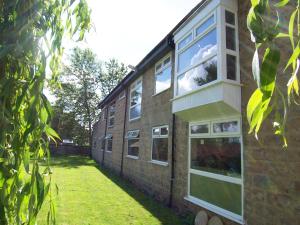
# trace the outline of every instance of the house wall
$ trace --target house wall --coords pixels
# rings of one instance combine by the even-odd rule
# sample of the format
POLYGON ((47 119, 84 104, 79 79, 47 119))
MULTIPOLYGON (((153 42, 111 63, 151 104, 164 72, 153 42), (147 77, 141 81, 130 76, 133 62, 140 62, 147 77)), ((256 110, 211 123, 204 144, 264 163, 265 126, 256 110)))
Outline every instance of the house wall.
POLYGON ((103 153, 104 152, 100 150, 101 146, 101 140, 104 136, 105 138, 105 126, 106 122, 105 113, 106 108, 103 108, 101 114, 100 114, 98 122, 95 123, 93 127, 93 141, 92 152, 92 156, 95 161, 99 163, 102 161, 103 153))

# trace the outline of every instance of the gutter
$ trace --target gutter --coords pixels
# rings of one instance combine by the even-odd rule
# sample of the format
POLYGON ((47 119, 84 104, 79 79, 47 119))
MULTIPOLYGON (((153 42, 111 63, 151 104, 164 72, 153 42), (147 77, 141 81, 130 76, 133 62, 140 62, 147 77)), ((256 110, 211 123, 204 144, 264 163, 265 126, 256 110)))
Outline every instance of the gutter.
POLYGON ((120 176, 123 177, 123 168, 124 160, 125 144, 125 132, 127 121, 127 111, 128 107, 127 109, 128 99, 128 89, 129 88, 125 89, 125 111, 124 116, 123 133, 122 147, 121 162, 120 176))
POLYGON ((172 114, 172 144, 171 155, 172 153, 171 160, 171 171, 170 188, 169 202, 169 206, 171 209, 173 202, 173 195, 174 189, 175 171, 175 142, 176 122, 176 118, 175 114, 172 114))

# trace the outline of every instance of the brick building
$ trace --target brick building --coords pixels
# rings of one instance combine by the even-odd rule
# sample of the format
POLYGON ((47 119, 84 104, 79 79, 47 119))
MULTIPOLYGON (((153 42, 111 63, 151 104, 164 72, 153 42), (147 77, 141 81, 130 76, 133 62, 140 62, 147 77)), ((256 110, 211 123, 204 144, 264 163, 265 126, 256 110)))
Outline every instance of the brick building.
MULTIPOLYGON (((96 161, 120 174, 146 192, 162 202, 171 206, 181 212, 188 210, 195 213, 204 208, 210 216, 218 214, 226 224, 270 225, 299 224, 300 220, 300 137, 299 133, 300 117, 299 108, 292 107, 287 125, 287 135, 290 148, 286 151, 281 150, 281 142, 274 137, 271 123, 267 122, 261 133, 261 145, 248 132, 248 125, 246 117, 246 106, 251 93, 256 87, 252 77, 251 66, 253 47, 246 25, 246 16, 250 6, 249 1, 226 0, 206 0, 201 2, 166 35, 145 57, 99 105, 102 111, 99 121, 94 126, 92 155, 96 161)), ((282 79, 282 85, 286 85, 286 80, 282 79)))

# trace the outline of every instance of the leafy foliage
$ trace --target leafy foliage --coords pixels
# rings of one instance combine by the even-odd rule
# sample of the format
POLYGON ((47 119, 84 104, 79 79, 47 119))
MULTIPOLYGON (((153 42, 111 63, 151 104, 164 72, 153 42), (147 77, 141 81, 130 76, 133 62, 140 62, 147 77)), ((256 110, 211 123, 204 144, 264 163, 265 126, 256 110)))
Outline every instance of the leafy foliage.
POLYGON ((299 72, 300 57, 300 0, 295 1, 285 0, 281 0, 275 4, 268 0, 251 0, 251 7, 247 17, 247 26, 251 33, 251 39, 255 44, 256 50, 253 57, 252 66, 253 75, 258 87, 252 95, 248 103, 247 110, 247 118, 250 125, 250 133, 254 132, 256 137, 257 136, 262 124, 271 113, 275 114, 273 125, 275 129, 275 134, 281 136, 283 141, 283 146, 287 148, 287 142, 285 134, 285 127, 286 123, 287 109, 293 101, 297 104, 296 99, 299 95, 299 85, 297 76, 299 72), (283 93, 278 83, 278 74, 281 63, 285 64, 285 72, 291 74, 287 86, 286 94, 283 93), (289 22, 288 33, 285 33, 284 27, 280 26, 281 22, 280 13, 286 7, 294 9, 290 16, 289 22), (288 39, 290 43, 290 48, 291 54, 287 62, 282 58, 283 52, 287 52, 289 48, 279 48, 279 43, 286 40, 283 39, 288 39), (264 52, 262 59, 259 58, 260 52, 264 52), (276 22, 272 18, 277 18, 276 22))
POLYGON ((49 150, 48 146, 49 140, 58 138, 57 133, 51 128, 50 123, 52 115, 52 110, 49 102, 43 94, 46 78, 46 68, 48 64, 52 72, 50 81, 54 84, 58 77, 57 69, 63 52, 61 45, 63 37, 67 35, 75 36, 80 40, 84 37, 84 33, 90 26, 90 12, 85 0, 50 0, 46 1, 38 0, 1 0, 0 6, 0 128, 0 224, 26 224, 31 225, 36 223, 36 217, 46 197, 50 196, 50 206, 47 220, 48 224, 55 223, 55 209, 51 197, 51 170, 49 164, 49 150), (47 165, 42 171, 39 166, 39 160, 44 160, 47 165))
POLYGON ((126 66, 122 63, 120 63, 115 59, 111 59, 107 62, 105 62, 105 67, 101 72, 99 79, 101 85, 100 86, 102 97, 104 97, 108 95, 113 89, 124 77, 127 74, 128 70, 126 66))
MULTIPOLYGON (((89 141, 88 142, 91 147, 92 125, 96 120, 97 106, 100 99, 97 90, 99 88, 98 83, 99 75, 101 71, 101 64, 97 61, 96 56, 90 49, 81 49, 77 47, 74 48, 70 57, 70 64, 64 66, 60 77, 61 89, 54 89, 54 93, 57 98, 56 105, 64 111, 62 112, 73 114, 80 125, 84 127, 88 132, 89 141)), ((83 130, 82 136, 83 136, 87 133, 83 130)))

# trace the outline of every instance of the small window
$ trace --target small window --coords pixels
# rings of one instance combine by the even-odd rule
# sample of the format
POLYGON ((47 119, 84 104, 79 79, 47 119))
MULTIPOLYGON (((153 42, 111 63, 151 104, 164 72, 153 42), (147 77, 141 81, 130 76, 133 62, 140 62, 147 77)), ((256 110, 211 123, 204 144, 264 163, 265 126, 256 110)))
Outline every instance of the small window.
POLYGON ((159 127, 154 127, 152 130, 152 160, 163 162, 167 162, 168 160, 168 126, 163 126, 159 127))
POLYGON ((192 40, 192 33, 191 33, 181 41, 179 42, 178 46, 178 50, 182 49, 183 48, 189 44, 192 40))
POLYGON ((213 123, 213 132, 216 133, 234 133, 239 132, 239 126, 238 121, 228 121, 230 122, 225 122, 213 123))
POLYGON ((190 132, 191 130, 191 134, 208 134, 209 132, 209 124, 203 124, 199 125, 192 125, 190 129, 191 129, 190 132))
POLYGON ((106 137, 106 151, 111 152, 112 152, 113 137, 112 134, 108 134, 106 137))
POLYGON ((125 90, 123 91, 119 94, 119 100, 124 98, 125 96, 125 90))
POLYGON ((164 59, 156 65, 155 80, 155 94, 156 94, 163 91, 167 89, 171 86, 171 58, 169 55, 168 57, 164 59))
POLYGON ((101 141, 101 146, 100 150, 103 151, 105 150, 105 138, 102 138, 101 141))
POLYGON ((133 131, 128 131, 127 134, 126 138, 127 136, 128 152, 128 156, 138 157, 139 155, 139 130, 135 130, 133 131))
POLYGON ((228 53, 226 57, 227 71, 227 79, 234 80, 236 80, 236 56, 234 56, 229 54, 228 53))
POLYGON ((215 23, 214 19, 214 15, 213 15, 210 17, 197 28, 196 29, 196 36, 200 35, 211 26, 215 23))
POLYGON ((109 108, 109 114, 108 123, 108 127, 112 127, 114 126, 115 118, 115 103, 113 103, 109 108))
POLYGON ((226 48, 234 51, 236 50, 236 46, 235 33, 235 29, 231 27, 227 26, 226 27, 226 48))
POLYGON ((230 12, 226 10, 225 11, 225 19, 226 23, 233 25, 235 25, 235 17, 234 13, 230 12))
POLYGON ((139 79, 132 84, 130 92, 130 107, 129 116, 129 120, 132 120, 140 118, 141 114, 141 110, 142 94, 142 83, 141 79, 139 79))

